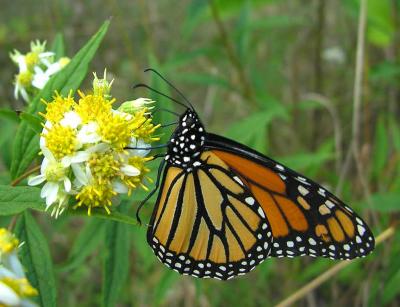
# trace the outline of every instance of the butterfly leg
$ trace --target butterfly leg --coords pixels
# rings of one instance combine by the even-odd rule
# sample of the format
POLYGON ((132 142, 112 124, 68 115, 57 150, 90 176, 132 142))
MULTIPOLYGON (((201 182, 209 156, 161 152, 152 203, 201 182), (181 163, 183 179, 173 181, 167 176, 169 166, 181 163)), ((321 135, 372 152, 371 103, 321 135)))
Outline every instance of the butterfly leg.
POLYGON ((159 166, 158 171, 155 187, 140 204, 137 210, 136 215, 137 220, 139 224, 140 226, 141 224, 141 220, 139 214, 141 209, 148 200, 155 194, 159 187, 161 175, 163 169, 165 164, 165 160, 162 160, 162 161, 159 166))

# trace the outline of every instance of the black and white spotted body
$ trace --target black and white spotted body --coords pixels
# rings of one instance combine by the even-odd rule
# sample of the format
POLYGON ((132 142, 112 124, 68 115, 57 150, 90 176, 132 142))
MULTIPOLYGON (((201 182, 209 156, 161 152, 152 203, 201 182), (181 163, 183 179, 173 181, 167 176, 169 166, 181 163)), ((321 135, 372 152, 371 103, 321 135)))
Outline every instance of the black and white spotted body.
POLYGON ((180 117, 179 123, 170 140, 167 153, 165 160, 172 165, 183 168, 188 172, 201 165, 200 159, 199 157, 205 142, 206 133, 203 125, 195 112, 189 109, 180 117))

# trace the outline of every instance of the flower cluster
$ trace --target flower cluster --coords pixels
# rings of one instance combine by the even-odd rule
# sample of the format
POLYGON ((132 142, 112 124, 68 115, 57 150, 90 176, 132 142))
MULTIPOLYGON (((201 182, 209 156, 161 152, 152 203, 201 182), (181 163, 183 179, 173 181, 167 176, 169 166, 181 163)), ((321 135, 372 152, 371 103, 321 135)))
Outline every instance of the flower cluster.
POLYGON ((31 286, 25 275, 22 265, 17 255, 17 249, 19 245, 19 242, 17 238, 5 228, 0 228, 0 306, 37 306, 29 301, 28 297, 37 296, 38 294, 37 290, 31 286))
POLYGON ((44 157, 41 166, 40 174, 27 180, 29 185, 37 185, 45 182, 41 192, 41 197, 46 199, 46 208, 52 207, 52 215, 57 216, 70 206, 74 208, 82 206, 86 207, 90 216, 92 208, 102 207, 109 213, 114 199, 118 194, 125 193, 130 194, 132 190, 140 186, 147 190, 143 180, 147 178, 146 174, 150 171, 146 164, 152 157, 148 158, 150 143, 159 139, 153 134, 160 125, 154 125, 147 105, 153 101, 145 98, 140 98, 133 101, 126 102, 117 110, 113 109, 114 100, 110 94, 111 83, 107 82, 106 77, 99 79, 95 76, 92 95, 78 91, 80 97, 76 99, 71 95, 66 97, 56 94, 52 102, 46 102, 46 112, 41 115, 46 119, 40 140, 41 153, 44 157))
POLYGON ((39 90, 43 88, 51 76, 57 72, 69 62, 69 58, 63 57, 56 61, 54 59, 54 53, 52 52, 46 51, 46 42, 41 43, 41 41, 31 42, 31 48, 30 52, 23 54, 16 50, 10 54, 12 61, 19 67, 19 73, 15 75, 15 85, 14 94, 16 99, 18 99, 19 93, 25 101, 29 102, 31 96, 35 94, 39 90))

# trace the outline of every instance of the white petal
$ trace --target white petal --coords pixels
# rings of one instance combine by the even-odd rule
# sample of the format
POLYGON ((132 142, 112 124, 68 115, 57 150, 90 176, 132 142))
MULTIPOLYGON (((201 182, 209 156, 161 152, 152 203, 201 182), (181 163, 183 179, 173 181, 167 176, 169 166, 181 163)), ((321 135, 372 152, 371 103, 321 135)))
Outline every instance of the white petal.
POLYGON ((124 194, 128 193, 128 187, 120 181, 118 180, 117 182, 117 180, 112 183, 113 189, 113 190, 117 192, 117 193, 124 194))
POLYGON ((46 71, 46 73, 49 77, 50 76, 56 73, 57 72, 61 69, 61 64, 58 62, 51 64, 46 71))
POLYGON ((57 196, 59 188, 59 185, 55 183, 49 183, 50 185, 49 192, 46 199, 46 204, 47 208, 51 205, 57 200, 57 196))
POLYGON ((56 53, 48 51, 47 52, 43 52, 39 54, 39 58, 41 58, 41 59, 46 57, 50 57, 54 55, 56 53))
POLYGON ((1 279, 5 277, 16 279, 14 278, 18 277, 9 269, 4 266, 6 265, 2 265, 1 267, 0 265, 0 279, 1 279))
POLYGON ((37 307, 37 305, 27 299, 22 299, 20 303, 20 306, 23 307, 37 307))
POLYGON ((125 174, 129 176, 138 176, 140 174, 140 170, 135 167, 131 165, 126 164, 121 167, 121 171, 125 174))
POLYGON ((91 170, 88 164, 87 163, 85 168, 86 176, 88 179, 89 182, 92 178, 93 180, 93 174, 92 176, 91 170))
POLYGON ((15 99, 18 99, 19 89, 19 85, 17 82, 15 85, 14 91, 14 95, 15 99))
POLYGON ((2 282, 0 282, 0 303, 1 303, 7 306, 19 306, 20 304, 20 299, 16 293, 9 287, 4 283, 2 282))
POLYGON ((41 150, 43 154, 49 161, 49 162, 54 163, 56 162, 56 160, 54 156, 50 150, 46 147, 43 147, 41 150))
MULTIPOLYGON (((45 138, 41 136, 40 139, 40 147, 42 150, 43 146, 44 148, 46 144, 45 138)), ((44 128, 42 131, 43 134, 46 134, 47 132, 46 128, 45 130, 44 128)))
POLYGON ((101 153, 107 151, 110 147, 110 145, 105 143, 100 143, 98 144, 97 144, 88 148, 86 151, 90 153, 100 152, 101 153))
POLYGON ((24 270, 22 265, 19 259, 18 258, 16 251, 13 252, 13 253, 8 256, 5 264, 18 278, 24 278, 25 276, 24 270))
POLYGON ((64 168, 68 168, 71 165, 72 161, 72 157, 70 156, 66 156, 61 159, 61 164, 64 168))
POLYGON ((78 142, 83 143, 81 144, 94 143, 99 142, 101 139, 100 135, 97 133, 98 129, 98 125, 96 122, 92 121, 87 124, 83 125, 77 135, 78 142))
POLYGON ((67 177, 65 177, 64 180, 64 188, 66 192, 70 192, 71 188, 71 182, 69 178, 67 177))
POLYGON ((42 162, 40 171, 42 175, 43 174, 44 174, 49 164, 49 160, 45 157, 42 162))
POLYGON ((88 181, 88 179, 85 172, 84 171, 81 165, 76 164, 72 164, 71 167, 75 176, 77 180, 80 184, 81 185, 87 185, 88 181))
POLYGON ((27 71, 27 67, 26 63, 25 56, 21 56, 23 55, 19 56, 17 62, 18 60, 18 64, 20 72, 24 72, 27 71))
POLYGON ((41 195, 40 193, 41 198, 46 198, 48 195, 52 185, 50 182, 48 182, 42 187, 41 191, 41 195))
POLYGON ((30 177, 28 180, 28 185, 33 186, 38 185, 44 182, 46 178, 45 177, 42 173, 41 175, 33 176, 35 177, 30 177))
POLYGON ((79 163, 84 162, 89 160, 91 153, 90 153, 86 151, 77 151, 75 155, 71 157, 71 162, 74 163, 79 163))
POLYGON ((21 91, 21 95, 26 102, 29 102, 29 96, 26 91, 25 88, 21 88, 20 93, 21 91))
POLYGON ((80 125, 82 121, 81 117, 77 113, 73 111, 70 111, 65 113, 63 118, 60 122, 61 125, 65 127, 70 127, 73 129, 75 129, 80 125))

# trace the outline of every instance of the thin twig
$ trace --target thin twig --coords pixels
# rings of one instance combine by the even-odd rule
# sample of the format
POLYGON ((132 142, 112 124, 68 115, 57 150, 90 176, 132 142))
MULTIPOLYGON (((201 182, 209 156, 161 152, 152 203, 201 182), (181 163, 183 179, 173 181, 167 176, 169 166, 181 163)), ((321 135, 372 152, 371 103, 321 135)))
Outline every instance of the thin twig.
POLYGON ((232 45, 224 25, 220 17, 219 12, 214 0, 209 0, 209 4, 214 20, 216 24, 223 44, 226 50, 228 58, 234 67, 238 76, 240 83, 242 87, 242 95, 248 99, 252 103, 254 107, 257 107, 257 104, 254 98, 254 94, 251 86, 246 76, 246 74, 242 64, 235 51, 232 45))
MULTIPOLYGON (((328 280, 341 270, 354 262, 354 261, 344 261, 334 266, 330 269, 319 276, 304 286, 276 305, 276 307, 284 307, 289 306, 305 296, 311 291, 312 291, 328 280)), ((378 236, 376 238, 376 246, 387 240, 394 235, 396 227, 392 226, 388 228, 378 236)))
MULTIPOLYGON (((365 37, 367 13, 367 0, 361 0, 360 5, 360 12, 358 28, 356 59, 355 76, 353 98, 352 144, 352 148, 349 149, 353 151, 353 153, 357 172, 367 204, 371 207, 372 203, 371 198, 371 192, 370 192, 367 180, 361 160, 360 149, 361 137, 360 133, 361 129, 361 113, 363 77, 363 69, 365 50, 365 37)), ((376 215, 373 212, 372 217, 375 224, 379 226, 379 221, 376 215)))
MULTIPOLYGON (((342 168, 339 179, 338 187, 340 190, 349 169, 351 159, 353 156, 355 164, 358 178, 362 188, 365 200, 370 207, 372 206, 371 195, 367 180, 361 160, 360 150, 361 136, 361 116, 363 76, 363 69, 365 50, 365 37, 367 13, 367 0, 361 0, 360 5, 360 11, 358 24, 356 58, 355 73, 355 77, 353 91, 353 107, 352 130, 352 138, 342 168)), ((373 222, 377 225, 379 225, 379 221, 375 213, 373 211, 372 214, 373 222)))
POLYGON ((339 115, 336 108, 330 100, 326 97, 320 94, 316 93, 309 93, 304 95, 302 99, 315 101, 325 107, 331 117, 334 131, 335 144, 336 158, 336 169, 338 172, 340 168, 340 164, 342 161, 342 142, 343 136, 340 119, 339 115))
POLYGON ((11 186, 15 186, 19 184, 22 180, 26 178, 30 175, 40 170, 41 165, 38 165, 29 170, 25 173, 21 175, 21 176, 17 178, 13 181, 11 182, 11 186))

